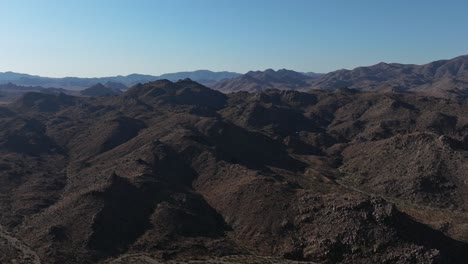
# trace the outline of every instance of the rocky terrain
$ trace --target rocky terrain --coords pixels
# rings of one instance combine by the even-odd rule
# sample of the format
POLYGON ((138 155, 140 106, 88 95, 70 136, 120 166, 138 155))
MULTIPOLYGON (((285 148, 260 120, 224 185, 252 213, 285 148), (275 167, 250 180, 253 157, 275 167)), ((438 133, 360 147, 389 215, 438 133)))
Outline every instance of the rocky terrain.
POLYGON ((433 96, 445 97, 464 96, 468 95, 468 54, 448 60, 441 60, 422 65, 390 63, 381 63, 367 67, 361 67, 351 70, 341 70, 329 73, 320 77, 313 85, 312 88, 319 89, 332 90, 343 87, 353 88, 362 90, 403 91, 409 91, 427 94, 433 96))
POLYGON ((162 80, 134 86, 119 95, 108 97, 78 97, 62 94, 27 93, 13 103, 0 108, 0 263, 163 263, 294 263, 300 261, 315 263, 464 263, 468 257, 468 100, 460 95, 449 99, 409 93, 361 91, 344 88, 328 91, 313 90, 306 92, 263 89, 258 93, 239 92, 224 94, 187 79, 176 82, 162 80))
POLYGON ((333 91, 340 88, 349 88, 367 91, 396 92, 416 93, 422 95, 450 98, 463 97, 468 95, 468 55, 458 57, 448 60, 441 60, 422 65, 390 63, 380 63, 372 66, 356 68, 352 70, 338 70, 326 74, 306 73, 301 73, 289 70, 280 70, 252 71, 238 77, 224 80, 208 85, 212 88, 226 93, 239 91, 258 92, 268 89, 293 90, 306 91, 313 89, 333 91))

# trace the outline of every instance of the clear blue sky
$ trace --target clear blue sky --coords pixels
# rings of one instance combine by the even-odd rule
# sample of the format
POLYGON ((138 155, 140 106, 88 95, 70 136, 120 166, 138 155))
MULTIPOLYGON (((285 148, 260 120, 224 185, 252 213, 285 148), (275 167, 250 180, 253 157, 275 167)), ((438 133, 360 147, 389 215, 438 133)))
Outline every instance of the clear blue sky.
POLYGON ((243 72, 254 69, 285 68, 301 71, 327 72, 338 69, 374 64, 380 62, 425 63, 433 60, 449 58, 468 53, 468 1, 464 0, 316 0, 106 0, 0 0, 0 71, 14 71, 49 76, 82 76, 89 77, 136 73, 155 74, 196 69, 225 70, 243 72))

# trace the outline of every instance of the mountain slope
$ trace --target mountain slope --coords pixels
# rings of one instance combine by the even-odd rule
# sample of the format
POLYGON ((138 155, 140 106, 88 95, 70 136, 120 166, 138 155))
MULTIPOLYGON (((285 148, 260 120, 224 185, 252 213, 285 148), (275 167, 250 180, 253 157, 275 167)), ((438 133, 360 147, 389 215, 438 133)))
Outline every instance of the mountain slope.
MULTIPOLYGON (((235 255, 272 256, 281 259, 304 260, 323 263, 461 263, 468 258, 468 188, 465 183, 468 145, 468 103, 466 99, 453 100, 404 94, 385 94, 341 89, 336 92, 317 91, 309 92, 270 90, 258 93, 221 93, 187 79, 176 82, 163 80, 137 85, 117 96, 96 98, 28 93, 7 108, 0 106, 0 224, 4 233, 26 245, 45 263, 116 263, 138 256, 149 262, 178 261, 235 255)), ((1 257, 20 255, 15 244, 0 245, 0 261, 7 262, 1 257)))
POLYGON ((382 90, 413 91, 422 92, 432 95, 445 95, 449 94, 460 95, 464 95, 468 94, 468 55, 459 57, 449 60, 442 60, 433 62, 423 65, 390 64, 382 63, 367 67, 360 67, 353 70, 340 70, 326 74, 316 79, 312 87, 314 89, 318 89, 333 90, 337 88, 344 87, 353 88, 363 90, 382 90))

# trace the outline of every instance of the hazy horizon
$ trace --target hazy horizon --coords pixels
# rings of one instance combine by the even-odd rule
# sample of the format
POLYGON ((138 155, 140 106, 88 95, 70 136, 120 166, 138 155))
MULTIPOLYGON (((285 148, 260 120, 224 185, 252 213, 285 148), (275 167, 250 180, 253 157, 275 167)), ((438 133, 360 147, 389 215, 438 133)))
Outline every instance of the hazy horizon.
MULTIPOLYGON (((241 74, 245 74, 250 71, 265 71, 271 69, 276 71, 284 69, 298 72, 307 73, 327 74, 328 73, 339 70, 352 70, 361 67, 366 67, 375 65, 381 63, 389 63, 387 64, 397 63, 398 64, 402 62, 392 61, 381 61, 373 64, 365 65, 359 65, 355 67, 351 68, 340 68, 333 70, 325 72, 303 71, 299 71, 294 69, 280 68, 275 68, 253 69, 243 72, 238 72, 223 70, 200 69, 188 70, 182 70, 174 72, 163 72, 159 74, 144 73, 134 72, 126 74, 120 74, 97 76, 80 76, 76 75, 60 76, 49 76, 37 74, 26 72, 21 72, 6 70, 8 71, 0 71, 0 73, 8 73, 8 72, 20 74, 25 74, 33 76, 52 78, 101 78, 123 76, 127 76, 135 74, 142 75, 161 76, 161 75, 177 73, 190 72, 200 71, 223 72, 228 72, 241 74)), ((456 58, 462 56, 468 56, 468 54, 462 54, 449 58, 441 58, 421 63, 417 63, 416 65, 422 65, 436 61, 443 60, 448 60, 456 58)), ((416 64, 408 62, 407 64, 416 64)))
POLYGON ((0 0, 0 28, 5 37, 0 44, 0 72, 10 71, 50 77, 98 77, 137 74, 160 75, 166 73, 198 70, 225 71, 244 73, 250 70, 279 69, 285 68, 297 71, 324 73, 340 69, 351 69, 381 62, 423 64, 436 60, 453 58, 468 53, 468 36, 464 33, 468 20, 464 13, 468 8, 468 3, 461 1, 394 1, 385 3, 365 0, 358 3, 342 1, 243 1, 229 2, 209 0, 195 2, 186 0, 168 1, 83 1, 72 3, 55 0, 36 1, 28 0, 10 1, 0 0))

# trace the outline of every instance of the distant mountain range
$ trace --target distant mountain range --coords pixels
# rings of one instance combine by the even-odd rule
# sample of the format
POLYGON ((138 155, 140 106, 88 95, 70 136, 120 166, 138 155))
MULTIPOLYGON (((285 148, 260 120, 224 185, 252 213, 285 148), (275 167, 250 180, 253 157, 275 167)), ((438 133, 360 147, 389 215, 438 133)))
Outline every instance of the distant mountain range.
POLYGON ((272 70, 249 72, 244 75, 234 78, 223 80, 211 85, 212 88, 225 92, 247 91, 252 92, 259 92, 266 89, 297 90, 305 91, 317 89, 326 90, 335 90, 339 88, 349 88, 367 91, 400 92, 416 92, 429 95, 447 97, 460 95, 464 96, 468 95, 468 55, 458 57, 448 60, 441 60, 422 65, 389 63, 380 63, 372 66, 360 67, 350 70, 339 70, 325 74, 309 73, 300 73, 284 69, 277 71, 272 70))
POLYGON ((46 88, 39 86, 21 86, 11 83, 7 83, 3 84, 0 84, 0 103, 4 102, 8 102, 13 100, 17 98, 25 93, 30 92, 38 92, 51 94, 64 93, 69 93, 73 94, 73 92, 60 88, 54 88, 52 87, 46 88))
POLYGON ((81 91, 80 94, 84 96, 97 97, 108 96, 117 95, 122 93, 121 89, 117 88, 109 87, 109 86, 99 83, 95 85, 81 91))
POLYGON ((307 74, 296 72, 291 70, 283 69, 276 71, 269 69, 265 71, 251 71, 241 76, 235 78, 223 80, 211 85, 212 88, 223 92, 233 92, 240 91, 259 92, 267 89, 296 90, 311 86, 314 80, 320 76, 320 74, 313 73, 307 73, 307 74))
POLYGON ((90 87, 99 83, 111 83, 115 86, 120 86, 120 89, 132 86, 139 83, 146 83, 152 81, 163 79, 173 80, 171 81, 188 78, 201 83, 209 83, 218 81, 227 78, 233 78, 242 74, 231 72, 215 72, 207 70, 196 70, 198 71, 171 73, 165 74, 158 76, 137 74, 133 74, 125 76, 101 77, 97 78, 80 78, 76 77, 54 78, 11 72, 0 73, 0 84, 12 83, 17 85, 26 86, 58 87, 73 90, 81 90, 90 87))
POLYGON ((215 72, 207 70, 196 70, 198 71, 186 72, 168 73, 159 76, 160 79, 165 79, 175 81, 188 78, 194 81, 201 83, 209 82, 218 81, 225 79, 237 77, 241 75, 239 73, 223 71, 219 72, 215 72))
POLYGON ((468 94, 468 54, 448 60, 441 60, 422 65, 389 63, 381 63, 371 66, 365 67, 361 67, 351 70, 339 70, 326 74, 315 80, 310 88, 313 89, 334 90, 341 87, 347 87, 361 90, 398 91, 408 91, 421 92, 437 96, 449 94, 468 94))
POLYGON ((40 88, 57 87, 69 90, 83 90, 100 83, 104 86, 113 90, 125 90, 133 85, 163 79, 174 81, 188 78, 211 88, 225 93, 241 91, 260 92, 267 89, 294 90, 306 91, 315 89, 330 90, 335 90, 339 88, 349 88, 367 91, 400 92, 416 92, 429 95, 447 97, 460 95, 464 96, 468 95, 468 55, 446 60, 441 60, 422 65, 390 63, 380 63, 372 66, 360 67, 350 70, 339 70, 325 74, 309 72, 303 73, 285 69, 278 70, 250 71, 245 74, 230 72, 215 72, 207 70, 201 70, 189 72, 168 73, 158 76, 135 74, 124 76, 93 78, 79 78, 75 77, 57 78, 50 78, 10 72, 0 73, 0 84, 11 84, 24 86, 40 88))

